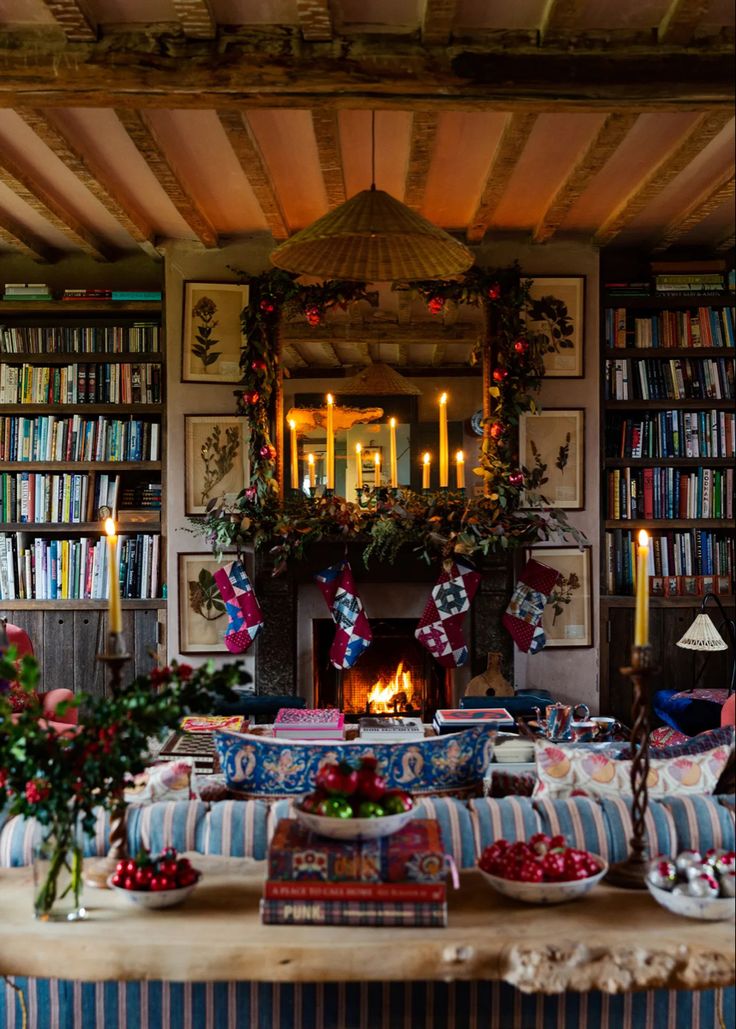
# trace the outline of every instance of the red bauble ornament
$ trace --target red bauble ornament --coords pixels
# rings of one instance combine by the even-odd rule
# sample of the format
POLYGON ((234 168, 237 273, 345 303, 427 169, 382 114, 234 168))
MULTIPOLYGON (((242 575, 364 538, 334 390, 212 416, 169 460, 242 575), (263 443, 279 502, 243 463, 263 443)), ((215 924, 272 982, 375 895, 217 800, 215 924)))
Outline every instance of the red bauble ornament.
POLYGON ((322 314, 319 308, 315 306, 310 306, 305 311, 305 316, 309 325, 314 327, 320 324, 322 320, 322 314))
POLYGON ((265 361, 261 359, 256 359, 251 362, 251 369, 257 372, 261 372, 265 371, 267 366, 265 361))
POLYGON ((260 394, 256 391, 249 392, 245 392, 242 394, 242 398, 245 403, 251 405, 255 405, 260 398, 260 394))
POLYGON ((519 354, 523 354, 527 352, 529 345, 525 340, 518 339, 514 342, 513 347, 514 351, 519 354))
POLYGON ((514 487, 521 487, 524 482, 524 474, 520 471, 516 471, 509 474, 508 479, 510 485, 514 487))
POLYGON ((262 313, 269 315, 274 313, 276 309, 275 304, 272 299, 268 297, 264 297, 259 304, 259 308, 262 313))
POLYGON ((504 427, 500 422, 496 422, 491 425, 490 430, 490 434, 492 438, 497 440, 503 435, 504 431, 504 427))
POLYGON ((503 368, 495 368, 492 374, 493 379, 497 382, 501 382, 505 380, 508 375, 508 371, 503 368))
POLYGON ((501 293, 501 289, 499 283, 495 283, 488 288, 487 293, 488 298, 492 300, 496 300, 500 298, 501 293))
POLYGON ((262 459, 273 459, 276 455, 276 451, 274 446, 267 444, 260 447, 259 454, 262 459))
POLYGON ((445 306, 445 298, 438 296, 433 296, 428 301, 427 306, 430 313, 434 315, 440 314, 443 310, 445 306))

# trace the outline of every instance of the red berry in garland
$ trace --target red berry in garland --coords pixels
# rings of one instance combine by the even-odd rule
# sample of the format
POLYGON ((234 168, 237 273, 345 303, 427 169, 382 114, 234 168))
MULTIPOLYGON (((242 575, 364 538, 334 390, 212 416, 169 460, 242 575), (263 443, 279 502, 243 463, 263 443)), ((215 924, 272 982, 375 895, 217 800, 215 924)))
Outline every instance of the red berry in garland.
POLYGON ((433 296, 428 300, 427 307, 430 313, 434 315, 440 314, 443 310, 445 306, 445 298, 438 296, 433 296))
POLYGON ((256 372, 264 372, 267 366, 265 361, 261 359, 256 359, 251 362, 251 369, 256 372))
POLYGON ((504 427, 501 422, 496 422, 491 425, 490 430, 490 434, 493 439, 499 439, 504 433, 504 427))
POLYGON ((269 315, 274 313, 276 309, 274 301, 269 297, 265 297, 260 300, 259 307, 260 311, 264 314, 269 315))
POLYGON ((489 299, 494 300, 498 300, 501 295, 501 289, 499 284, 495 283, 487 289, 487 295, 489 299))
POLYGON ((526 353, 529 347, 529 345, 525 340, 519 339, 514 342, 513 347, 514 351, 518 354, 522 355, 526 353))
POLYGON ((322 313, 319 308, 315 306, 311 306, 306 309, 305 314, 306 319, 309 325, 314 327, 322 323, 322 313))
POLYGON ((506 369, 498 367, 493 370, 492 376, 495 382, 503 382, 508 376, 508 372, 506 369))
POLYGON ((254 405, 258 403, 260 396, 259 392, 255 391, 245 392, 242 394, 242 398, 245 403, 250 405, 254 405))
POLYGON ((508 477, 508 481, 511 486, 515 488, 519 488, 523 486, 524 480, 524 474, 520 471, 515 471, 510 473, 508 477))

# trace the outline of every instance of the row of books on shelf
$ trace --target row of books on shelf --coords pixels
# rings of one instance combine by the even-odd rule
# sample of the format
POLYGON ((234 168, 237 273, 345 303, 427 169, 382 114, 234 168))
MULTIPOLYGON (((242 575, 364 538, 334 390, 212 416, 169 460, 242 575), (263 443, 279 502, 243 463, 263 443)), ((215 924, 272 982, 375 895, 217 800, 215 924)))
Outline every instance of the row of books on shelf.
POLYGON ((607 472, 608 517, 616 520, 659 519, 733 519, 734 468, 714 469, 700 467, 692 472, 670 467, 635 469, 627 467, 607 472))
POLYGON ((138 483, 132 486, 127 486, 122 489, 120 503, 121 510, 141 509, 146 510, 161 510, 162 503, 162 487, 160 483, 138 483))
POLYGON ((93 353, 159 353, 161 345, 160 338, 160 327, 157 323, 144 322, 126 326, 65 326, 22 326, 0 325, 0 353, 9 354, 93 353))
MULTIPOLYGON (((109 592, 109 546, 105 537, 60 539, 26 538, 24 533, 0 534, 0 600, 30 599, 35 600, 105 600, 109 592)), ((159 590, 160 536, 148 534, 137 534, 119 538, 118 549, 121 596, 126 599, 152 599, 158 597, 159 590)))
POLYGON ((632 400, 733 399, 735 395, 733 358, 691 358, 641 360, 629 359, 610 359, 606 361, 605 380, 606 399, 617 400, 632 400))
MULTIPOLYGON (((109 301, 162 300, 162 291, 144 289, 136 290, 114 290, 110 288, 68 288, 61 291, 60 300, 75 301, 85 300, 94 301, 109 301)), ((51 301, 55 297, 47 283, 4 283, 3 300, 8 302, 29 301, 51 301)))
MULTIPOLYGON (((714 580, 714 592, 729 594, 733 592, 734 565, 734 541, 732 535, 703 530, 687 530, 652 534, 649 556, 648 576, 669 577, 708 578, 714 580)), ((615 529, 605 533, 605 550, 608 593, 625 595, 634 593, 634 579, 638 549, 637 532, 615 529)), ((694 588, 685 592, 708 592, 694 588)), ((680 595, 673 592, 669 595, 680 595)))
POLYGON ((103 364, 92 363, 61 366, 18 365, 0 364, 0 403, 16 404, 82 404, 86 403, 157 404, 161 402, 162 366, 155 364, 103 364))
POLYGON ((692 412, 675 409, 649 412, 643 416, 621 419, 620 423, 607 419, 607 431, 606 452, 608 457, 640 459, 651 458, 727 458, 736 455, 736 415, 730 412, 716 410, 692 412))
POLYGON ((720 270, 680 270, 674 271, 669 269, 665 271, 655 272, 653 284, 656 294, 691 294, 698 295, 714 293, 719 294, 725 290, 726 280, 724 271, 720 270))
POLYGON ((667 348, 734 347, 736 343, 734 331, 734 310, 728 307, 719 308, 699 307, 696 312, 688 310, 662 311, 649 315, 636 314, 624 307, 605 309, 605 344, 607 348, 667 348))
POLYGON ((97 520, 100 507, 107 507, 116 515, 120 488, 120 476, 106 473, 37 473, 24 471, 0 473, 0 511, 3 522, 14 522, 72 524, 97 520))
POLYGON ((261 905, 261 918, 265 924, 326 924, 331 925, 444 927, 447 923, 447 859, 437 820, 415 818, 395 834, 377 840, 341 841, 313 835, 294 819, 280 819, 268 849, 267 873, 261 905))
POLYGON ((88 417, 77 414, 71 416, 0 416, 0 461, 57 461, 61 462, 84 461, 158 461, 160 456, 160 426, 158 422, 133 418, 117 419, 106 416, 88 417))

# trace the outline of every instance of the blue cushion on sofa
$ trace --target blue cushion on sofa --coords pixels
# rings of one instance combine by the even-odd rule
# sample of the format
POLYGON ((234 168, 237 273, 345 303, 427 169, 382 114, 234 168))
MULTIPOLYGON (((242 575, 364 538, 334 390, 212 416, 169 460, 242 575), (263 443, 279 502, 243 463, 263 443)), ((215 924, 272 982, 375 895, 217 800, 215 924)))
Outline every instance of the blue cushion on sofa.
POLYGON ((455 734, 426 738, 418 743, 370 744, 357 741, 284 741, 268 737, 222 731, 216 733, 215 738, 226 783, 230 789, 252 797, 268 798, 296 796, 314 790, 317 770, 326 761, 350 760, 355 765, 362 756, 375 755, 380 773, 385 777, 390 788, 403 788, 415 794, 443 794, 452 795, 481 793, 484 774, 492 758, 495 732, 487 727, 479 726, 455 734))

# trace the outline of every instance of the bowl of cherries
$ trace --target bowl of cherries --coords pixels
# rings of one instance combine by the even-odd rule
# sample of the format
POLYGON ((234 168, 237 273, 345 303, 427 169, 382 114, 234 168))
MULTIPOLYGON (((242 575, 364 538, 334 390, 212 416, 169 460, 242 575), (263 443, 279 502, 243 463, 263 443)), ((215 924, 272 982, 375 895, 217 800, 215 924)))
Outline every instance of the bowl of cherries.
POLYGON ((316 775, 316 789, 302 798, 296 808, 298 820, 312 831, 324 836, 345 840, 368 840, 390 835, 402 828, 414 816, 414 801, 410 794, 400 789, 388 789, 384 777, 379 773, 376 758, 365 755, 356 767, 347 761, 324 763, 316 775))
POLYGON ((108 878, 108 887, 131 903, 146 909, 158 909, 170 907, 180 903, 190 895, 200 878, 201 873, 192 867, 188 859, 179 856, 173 847, 168 847, 157 857, 142 848, 136 858, 119 861, 115 873, 108 878))
POLYGON ((483 851, 478 862, 480 872, 493 888, 504 895, 529 903, 546 904, 560 903, 581 897, 600 881, 609 869, 607 863, 597 855, 568 846, 564 835, 551 836, 538 832, 526 842, 521 841, 510 843, 504 839, 497 840, 483 851))

